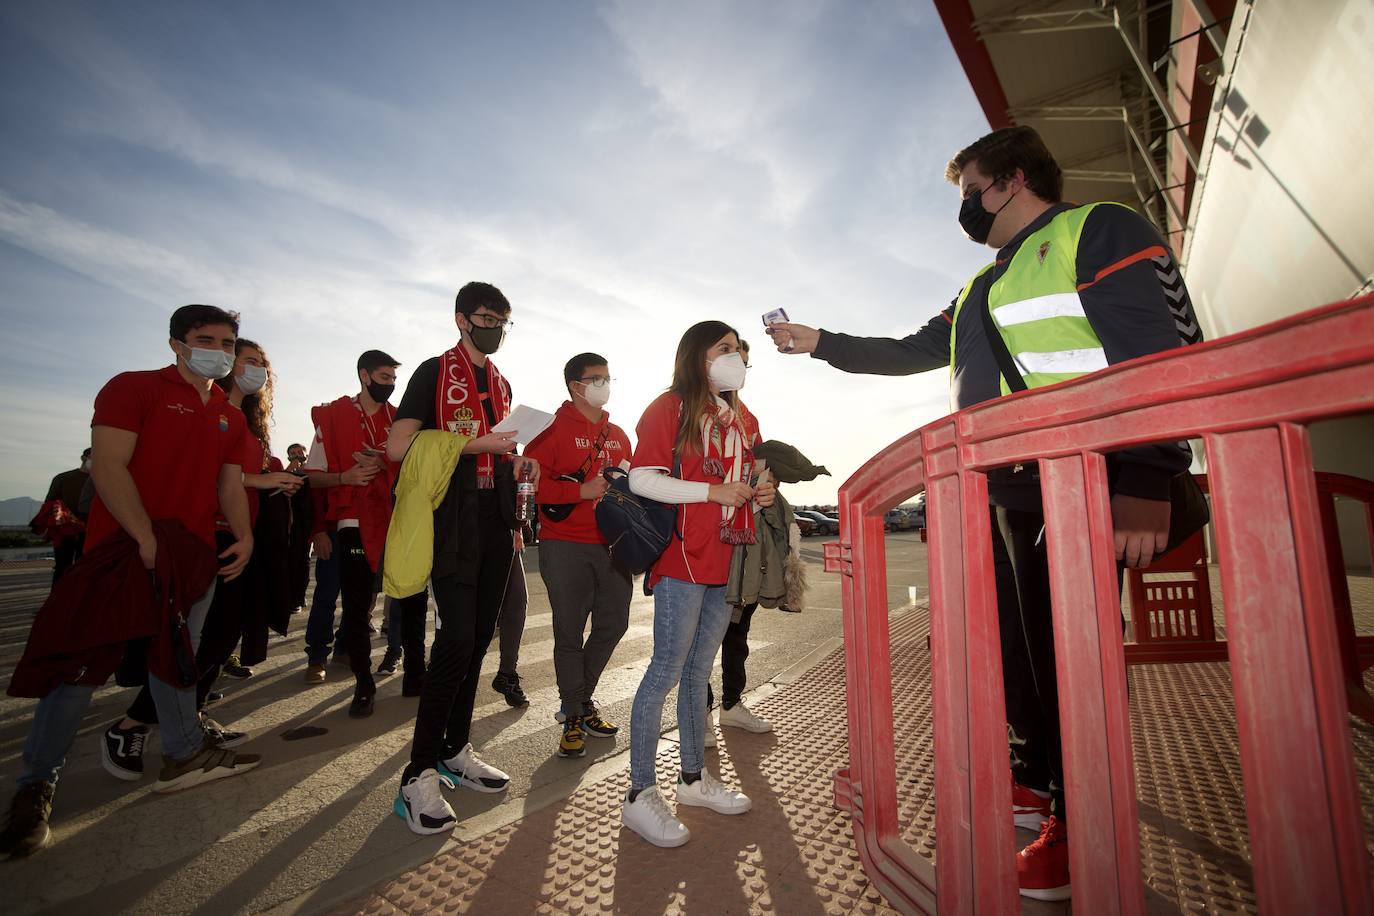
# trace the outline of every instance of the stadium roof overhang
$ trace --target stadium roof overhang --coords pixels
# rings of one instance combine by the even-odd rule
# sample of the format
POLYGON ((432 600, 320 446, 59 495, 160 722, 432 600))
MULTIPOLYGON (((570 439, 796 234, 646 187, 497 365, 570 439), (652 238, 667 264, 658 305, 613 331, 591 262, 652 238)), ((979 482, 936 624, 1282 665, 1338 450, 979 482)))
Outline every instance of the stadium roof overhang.
POLYGON ((1039 130, 1064 170, 1066 199, 1079 202, 1114 200, 1133 205, 1154 220, 1175 250, 1181 250, 1201 144, 1205 136, 1220 53, 1235 0, 1161 0, 1038 2, 1034 0, 934 0, 939 13, 976 96, 992 127, 1026 124, 1039 130))

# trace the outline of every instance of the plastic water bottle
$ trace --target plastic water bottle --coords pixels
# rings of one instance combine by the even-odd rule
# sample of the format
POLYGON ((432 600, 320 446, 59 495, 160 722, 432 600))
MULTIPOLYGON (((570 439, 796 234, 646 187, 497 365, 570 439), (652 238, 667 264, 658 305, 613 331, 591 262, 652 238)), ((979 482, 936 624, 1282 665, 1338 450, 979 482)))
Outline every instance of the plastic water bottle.
POLYGON ((525 461, 518 472, 516 486, 516 500, 517 520, 522 523, 528 523, 533 520, 535 509, 535 485, 533 479, 533 467, 531 463, 525 461))

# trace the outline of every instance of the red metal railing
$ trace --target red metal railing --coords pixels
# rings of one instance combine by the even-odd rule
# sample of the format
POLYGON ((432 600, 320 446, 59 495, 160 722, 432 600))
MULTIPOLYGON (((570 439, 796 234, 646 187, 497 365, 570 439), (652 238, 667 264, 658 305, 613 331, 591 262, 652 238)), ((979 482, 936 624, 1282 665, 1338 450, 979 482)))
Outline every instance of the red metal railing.
POLYGON ((1076 912, 1144 913, 1138 826, 1118 593, 1103 453, 1141 443, 1203 437, 1207 447, 1257 899, 1263 912, 1370 913, 1374 906, 1349 737, 1342 654, 1306 423, 1374 410, 1374 296, 1332 305, 1232 337, 1115 366, 1087 378, 986 403, 938 421, 902 438, 864 465, 839 491, 842 541, 827 546, 827 567, 842 572, 851 766, 836 776, 836 801, 853 813, 853 830, 867 873, 891 903, 907 911, 1000 914, 1019 909, 989 516, 986 471, 1030 460, 1040 461, 1053 599, 1066 789, 1074 815, 1069 835, 1076 912), (901 840, 897 818, 883 513, 923 489, 928 493, 936 770, 936 865, 934 869, 901 840))

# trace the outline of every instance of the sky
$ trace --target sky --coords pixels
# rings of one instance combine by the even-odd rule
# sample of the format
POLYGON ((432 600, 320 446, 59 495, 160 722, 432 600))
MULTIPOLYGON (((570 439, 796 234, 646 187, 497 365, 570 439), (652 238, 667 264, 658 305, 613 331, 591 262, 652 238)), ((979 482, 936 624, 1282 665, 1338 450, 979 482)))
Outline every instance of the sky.
POLYGON ((166 319, 182 303, 207 302, 242 313, 242 334, 263 344, 277 379, 273 452, 310 437, 309 406, 357 391, 356 356, 373 347, 399 358, 402 391, 414 366, 454 345, 453 294, 469 279, 496 283, 512 302, 514 326, 495 360, 521 403, 551 411, 566 398, 562 364, 587 349, 607 356, 614 381, 608 411, 631 436, 644 406, 668 386, 677 340, 696 320, 723 319, 756 346, 744 395, 765 435, 794 445, 834 475, 784 489, 794 503, 833 503, 840 483, 890 442, 948 412, 948 373, 892 378, 844 374, 815 359, 777 354, 762 333, 761 314, 782 306, 794 321, 852 334, 902 337, 942 309, 990 254, 960 234, 957 190, 942 179, 950 155, 989 129, 929 0, 780 0, 776 2, 549 2, 500 3, 9 3, 0 5, 0 378, 0 498, 43 495, 53 474, 74 466, 88 439, 93 396, 113 374, 170 364, 166 319))

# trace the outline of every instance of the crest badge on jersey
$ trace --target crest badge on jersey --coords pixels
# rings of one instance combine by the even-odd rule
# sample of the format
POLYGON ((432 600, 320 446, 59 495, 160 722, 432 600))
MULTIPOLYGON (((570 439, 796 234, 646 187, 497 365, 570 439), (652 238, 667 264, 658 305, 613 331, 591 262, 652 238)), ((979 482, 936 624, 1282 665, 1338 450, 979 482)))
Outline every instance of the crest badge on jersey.
POLYGON ((221 432, 227 432, 229 428, 229 424, 228 417, 222 413, 219 417, 219 428, 221 432))
POLYGON ((1051 242, 1047 241, 1040 245, 1037 253, 1039 262, 1042 266, 1051 247, 1051 242))

